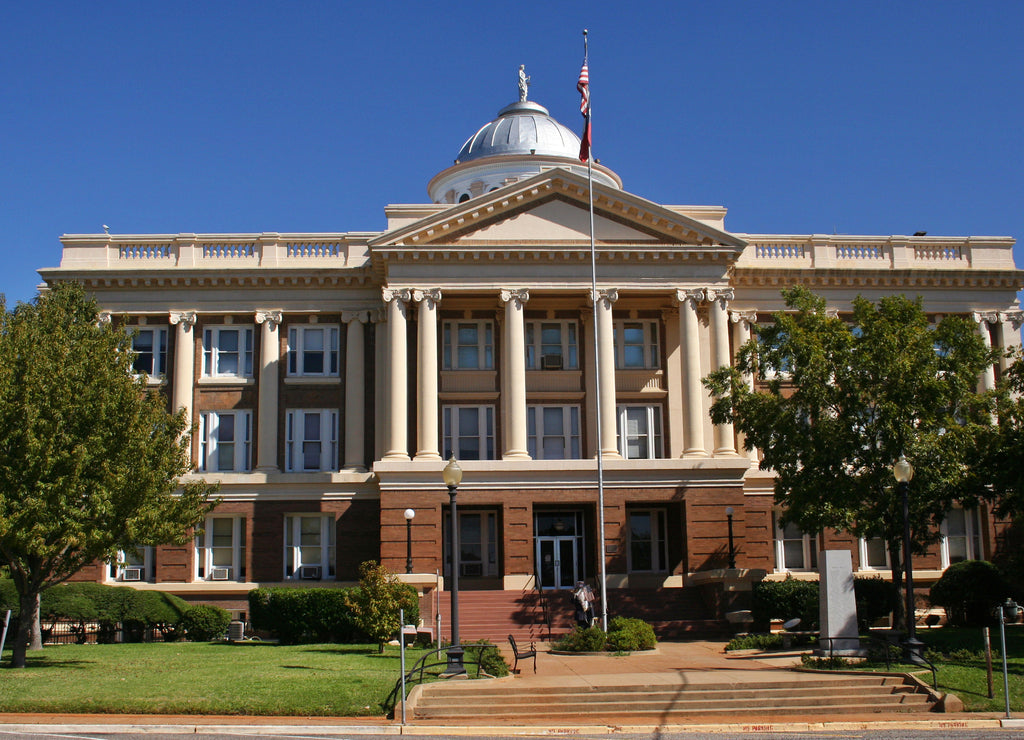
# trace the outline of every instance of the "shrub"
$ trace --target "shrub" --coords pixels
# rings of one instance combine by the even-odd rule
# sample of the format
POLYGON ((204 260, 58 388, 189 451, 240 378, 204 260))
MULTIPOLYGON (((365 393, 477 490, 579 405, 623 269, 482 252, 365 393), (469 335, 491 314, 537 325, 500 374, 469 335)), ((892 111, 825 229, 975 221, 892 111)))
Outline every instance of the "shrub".
POLYGON ((504 657, 495 645, 486 640, 481 640, 474 643, 465 644, 466 658, 479 662, 482 670, 491 676, 502 677, 509 675, 510 667, 504 657))
POLYGON ((871 577, 859 577, 854 579, 854 586, 858 625, 859 629, 863 632, 867 632, 874 622, 889 615, 892 611, 898 598, 898 592, 894 584, 877 576, 871 577))
POLYGON ((742 650, 755 649, 764 650, 781 649, 782 645, 782 636, 779 634, 749 634, 735 637, 726 645, 726 650, 742 650))
POLYGON ((990 562, 978 560, 968 560, 951 565, 931 588, 930 595, 931 603, 945 608, 948 623, 953 626, 968 626, 977 627, 993 624, 993 609, 1010 594, 1010 586, 996 567, 990 562))
POLYGON ((819 585, 817 581, 809 581, 797 580, 788 575, 784 581, 760 581, 753 589, 752 615, 755 623, 766 627, 772 619, 788 620, 794 618, 801 619, 800 628, 805 630, 816 629, 819 623, 819 585))
POLYGON ((181 617, 180 625, 189 640, 202 642, 211 640, 224 634, 231 620, 230 612, 222 608, 214 605, 199 604, 188 608, 181 617))
POLYGON ((649 624, 640 619, 620 617, 616 617, 611 620, 607 637, 609 649, 619 651, 649 650, 654 648, 657 642, 653 629, 649 624))
POLYGON ((556 650, 567 652, 599 652, 605 649, 607 637, 604 631, 599 627, 578 627, 558 640, 554 646, 556 650))
POLYGON ((346 596, 345 603, 356 626, 372 640, 378 643, 379 649, 383 654, 385 644, 399 629, 399 610, 404 608, 406 624, 416 624, 419 618, 418 597, 414 588, 401 582, 383 566, 373 561, 366 561, 360 565, 360 579, 358 587, 350 590, 346 596))
POLYGON ((255 629, 268 632, 285 644, 332 642, 356 642, 359 636, 346 603, 347 589, 277 587, 279 588, 258 588, 249 592, 248 598, 251 623, 255 629))

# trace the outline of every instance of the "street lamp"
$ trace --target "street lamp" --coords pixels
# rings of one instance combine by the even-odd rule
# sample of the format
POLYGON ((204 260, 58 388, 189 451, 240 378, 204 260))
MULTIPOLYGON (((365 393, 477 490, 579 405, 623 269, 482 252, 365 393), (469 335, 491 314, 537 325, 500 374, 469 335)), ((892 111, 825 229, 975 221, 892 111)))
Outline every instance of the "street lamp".
POLYGON ((448 662, 445 673, 450 675, 466 673, 463 662, 463 650, 460 645, 459 638, 458 594, 459 582, 459 538, 457 508, 457 488, 462 479, 462 471, 453 454, 442 472, 442 476, 450 497, 450 534, 451 588, 451 646, 447 652, 448 662))
POLYGON ((914 468, 902 453, 900 457, 893 467, 893 474, 899 487, 901 495, 904 530, 905 609, 906 614, 907 636, 904 644, 907 657, 911 662, 918 663, 923 662, 922 653, 923 644, 917 639, 916 634, 912 556, 911 555, 911 530, 909 508, 909 484, 914 474, 914 468))
POLYGON ((415 511, 412 509, 407 509, 404 511, 404 515, 407 525, 407 549, 406 574, 413 574, 412 543, 411 529, 412 521, 415 516, 415 511))
POLYGON ((996 608, 996 616, 999 620, 1000 630, 1002 661, 1004 684, 1005 718, 1011 720, 1010 707, 1010 699, 1008 682, 1006 645, 1005 634, 1005 625, 1006 621, 1015 622, 1019 613, 1019 608, 1016 602, 1008 597, 1005 602, 996 608))
POLYGON ((734 511, 733 507, 729 506, 725 510, 727 518, 728 532, 728 569, 735 569, 736 566, 733 534, 733 519, 734 511))

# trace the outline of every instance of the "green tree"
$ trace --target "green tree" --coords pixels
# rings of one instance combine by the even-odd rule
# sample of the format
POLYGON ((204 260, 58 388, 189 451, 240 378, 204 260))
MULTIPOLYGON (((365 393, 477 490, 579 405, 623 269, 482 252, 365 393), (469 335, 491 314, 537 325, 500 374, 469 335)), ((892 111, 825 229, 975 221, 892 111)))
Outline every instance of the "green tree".
POLYGON ((378 642, 379 650, 383 654, 386 642, 400 629, 399 608, 404 609, 407 623, 417 623, 419 613, 418 598, 414 588, 401 582, 383 566, 373 561, 366 561, 359 566, 360 584, 346 593, 346 601, 356 626, 372 639, 378 642))
MULTIPOLYGON (((1019 349, 1013 356, 1013 362, 1000 381, 1000 392, 997 396, 996 424, 984 431, 979 463, 975 468, 979 486, 985 486, 996 505, 997 515, 1020 519, 1024 514, 1024 360, 1019 349)), ((1008 541, 1002 549, 1012 552, 1008 541)))
POLYGON ((39 595, 95 561, 112 561, 120 549, 188 540, 189 530, 212 508, 210 485, 197 482, 179 486, 179 478, 192 470, 185 414, 168 412, 166 400, 133 373, 131 337, 124 331, 100 320, 95 302, 77 284, 62 284, 9 311, 0 298, 0 561, 7 565, 19 597, 19 618, 11 665, 24 668, 30 637, 38 648, 39 595))
POLYGON ((931 328, 920 302, 901 296, 886 297, 876 304, 859 297, 853 301, 852 322, 827 313, 824 300, 800 285, 782 292, 789 311, 776 313, 773 322, 738 350, 735 367, 722 367, 703 380, 715 399, 710 413, 715 424, 730 422, 745 436, 745 446, 762 450, 761 468, 775 472, 775 499, 783 510, 783 519, 810 533, 828 528, 886 541, 897 587, 903 582, 903 519, 900 493, 893 478, 892 465, 903 454, 914 464, 915 472, 910 491, 911 548, 919 554, 938 537, 936 526, 955 501, 970 507, 982 493, 970 471, 981 433, 991 426, 992 399, 977 392, 979 374, 996 360, 998 353, 986 348, 969 320, 950 315, 931 328), (748 375, 759 375, 764 383, 753 391, 745 380, 748 375))

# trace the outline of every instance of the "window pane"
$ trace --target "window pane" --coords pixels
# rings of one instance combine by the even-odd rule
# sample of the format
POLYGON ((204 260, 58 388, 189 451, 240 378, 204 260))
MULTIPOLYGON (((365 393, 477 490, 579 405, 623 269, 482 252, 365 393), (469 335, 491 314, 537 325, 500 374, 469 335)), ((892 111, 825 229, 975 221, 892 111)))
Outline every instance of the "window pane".
POLYGON ((786 540, 783 547, 784 551, 784 567, 788 569, 801 569, 805 567, 804 558, 803 543, 802 539, 798 540, 786 540))
POLYGON ((324 358, 324 330, 320 329, 306 329, 304 333, 303 348, 303 373, 308 374, 323 374, 325 365, 324 358))
POLYGON ((873 538, 866 541, 867 566, 874 568, 883 568, 887 567, 887 561, 886 544, 884 540, 880 538, 873 538))

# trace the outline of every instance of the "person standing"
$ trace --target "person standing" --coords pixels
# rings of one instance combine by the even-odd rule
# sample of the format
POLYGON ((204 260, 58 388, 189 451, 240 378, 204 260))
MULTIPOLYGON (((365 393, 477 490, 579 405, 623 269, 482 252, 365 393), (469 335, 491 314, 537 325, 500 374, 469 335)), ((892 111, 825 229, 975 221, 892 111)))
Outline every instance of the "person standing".
POLYGON ((578 626, 586 628, 592 626, 596 618, 593 604, 595 597, 592 589, 583 581, 577 581, 576 585, 573 591, 572 596, 575 609, 575 618, 578 626))

